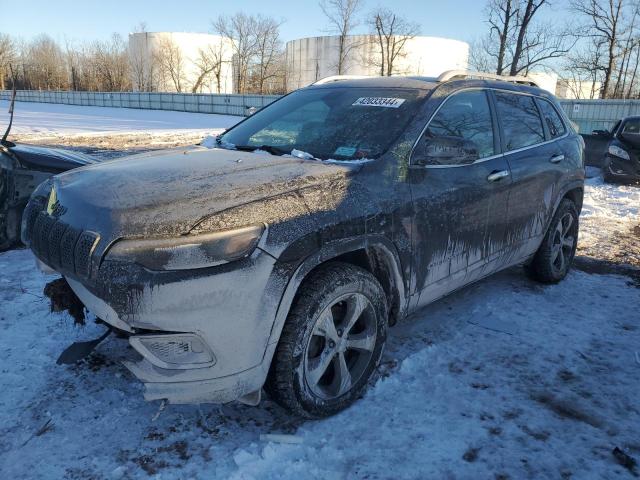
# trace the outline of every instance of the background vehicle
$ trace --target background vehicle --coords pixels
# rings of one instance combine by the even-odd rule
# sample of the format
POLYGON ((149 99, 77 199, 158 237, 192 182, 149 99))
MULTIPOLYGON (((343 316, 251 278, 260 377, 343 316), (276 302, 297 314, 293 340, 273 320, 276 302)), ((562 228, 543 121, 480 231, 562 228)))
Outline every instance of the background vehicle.
POLYGON ((243 401, 257 404, 263 385, 280 404, 301 415, 315 417, 333 414, 357 400, 375 371, 385 344, 388 325, 442 296, 504 268, 526 262, 532 275, 542 282, 559 282, 567 273, 575 252, 584 177, 582 142, 551 95, 517 77, 498 82, 495 76, 449 71, 438 78, 382 77, 321 82, 286 96, 232 127, 218 139, 218 148, 160 152, 119 159, 59 175, 35 191, 24 215, 24 238, 40 261, 63 274, 87 309, 126 334, 141 360, 127 366, 146 385, 145 398, 180 403, 243 401))
POLYGON ((602 167, 605 181, 616 183, 640 183, 640 116, 631 116, 618 121, 611 130, 596 130, 590 135, 585 136, 586 147, 585 154, 587 164, 602 167))
POLYGON ((81 153, 68 150, 28 145, 16 145, 8 142, 0 146, 0 250, 6 249, 20 241, 20 225, 23 211, 32 192, 41 183, 51 176, 71 169, 90 164, 96 161, 89 156, 81 153))
POLYGON ((9 248, 20 240, 20 229, 22 213, 31 194, 37 186, 49 177, 76 167, 96 163, 91 157, 83 154, 66 150, 26 145, 18 145, 7 140, 13 121, 13 116, 15 104, 15 81, 14 89, 9 109, 10 117, 9 123, 0 141, 0 251, 9 248))

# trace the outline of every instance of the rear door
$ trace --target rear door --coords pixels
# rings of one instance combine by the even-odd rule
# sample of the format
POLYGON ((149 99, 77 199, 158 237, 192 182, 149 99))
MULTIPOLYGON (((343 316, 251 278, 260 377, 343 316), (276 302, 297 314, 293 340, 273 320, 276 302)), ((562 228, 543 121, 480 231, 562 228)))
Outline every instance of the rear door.
MULTIPOLYGON (((562 176, 567 171, 565 154, 559 142, 551 136, 546 119, 544 121, 535 97, 524 93, 496 89, 493 93, 502 134, 502 147, 510 168, 513 182, 508 201, 508 228, 509 242, 515 258, 533 253, 537 248, 552 214, 558 193, 557 187, 562 176)), ((561 120, 559 125, 555 127, 556 138, 566 137, 566 128, 561 120)))
POLYGON ((474 89, 455 93, 446 99, 429 123, 413 154, 409 176, 414 206, 414 222, 412 228, 412 244, 416 289, 420 292, 419 305, 428 303, 488 272, 485 267, 493 251, 493 246, 502 241, 507 213, 507 198, 510 180, 508 165, 499 152, 499 143, 494 131, 496 121, 486 90, 474 89), (432 144, 440 138, 457 139, 473 143, 477 151, 476 161, 451 159, 446 162, 427 156, 421 157, 420 143, 432 144))

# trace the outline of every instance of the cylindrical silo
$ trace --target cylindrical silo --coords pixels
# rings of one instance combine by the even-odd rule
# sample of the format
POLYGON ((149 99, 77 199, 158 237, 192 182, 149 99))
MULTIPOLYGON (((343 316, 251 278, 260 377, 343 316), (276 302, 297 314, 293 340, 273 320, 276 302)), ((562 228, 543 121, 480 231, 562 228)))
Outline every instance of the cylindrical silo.
MULTIPOLYGON (((447 70, 468 68, 469 45, 465 42, 437 37, 417 36, 410 38, 396 37, 397 44, 404 43, 393 65, 393 74, 405 75, 436 76, 447 70)), ((298 39, 287 42, 286 47, 287 75, 287 90, 293 90, 310 84, 319 79, 337 74, 340 55, 340 36, 322 36, 298 39)), ((350 75, 381 75, 380 49, 375 35, 352 35, 347 37, 343 51, 343 66, 341 74, 350 75)))

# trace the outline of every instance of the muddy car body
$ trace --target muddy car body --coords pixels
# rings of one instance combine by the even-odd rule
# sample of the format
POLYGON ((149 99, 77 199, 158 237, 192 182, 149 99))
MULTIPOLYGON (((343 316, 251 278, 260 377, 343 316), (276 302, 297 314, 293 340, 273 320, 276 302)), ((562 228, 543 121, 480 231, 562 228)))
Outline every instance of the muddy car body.
POLYGON ((83 153, 62 149, 6 142, 0 145, 0 250, 8 248, 20 241, 20 227, 22 214, 31 194, 37 186, 51 176, 71 169, 90 164, 96 161, 83 153))
POLYGON ((286 96, 224 133, 216 149, 194 149, 124 158, 56 176, 35 192, 24 215, 25 237, 39 261, 61 273, 87 308, 112 326, 127 332, 141 360, 127 366, 146 385, 145 398, 180 403, 258 401, 263 385, 282 404, 303 415, 320 416, 336 412, 358 398, 378 363, 388 325, 442 296, 494 272, 522 262, 531 262, 543 281, 559 281, 564 275, 574 253, 584 174, 581 142, 551 95, 535 87, 508 82, 460 78, 449 80, 392 77, 331 82, 315 85, 286 96), (502 126, 517 119, 504 117, 523 101, 540 123, 537 142, 525 147, 509 146, 502 126), (461 114, 483 132, 476 140, 433 135, 437 121, 461 114), (556 243, 557 216, 569 208, 573 215, 563 237, 556 243), (565 263, 556 272, 538 258, 543 247, 565 263), (542 112, 551 107, 563 131, 552 131, 542 112))

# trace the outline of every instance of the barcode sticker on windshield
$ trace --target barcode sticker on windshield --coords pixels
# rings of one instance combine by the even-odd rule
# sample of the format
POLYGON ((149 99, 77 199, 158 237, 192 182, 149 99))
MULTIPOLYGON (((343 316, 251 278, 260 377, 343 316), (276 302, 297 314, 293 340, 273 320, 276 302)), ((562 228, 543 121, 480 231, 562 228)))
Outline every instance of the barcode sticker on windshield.
POLYGON ((401 106, 405 101, 405 99, 398 98, 384 97, 361 97, 355 101, 352 105, 356 106, 369 106, 391 108, 397 108, 401 106))

